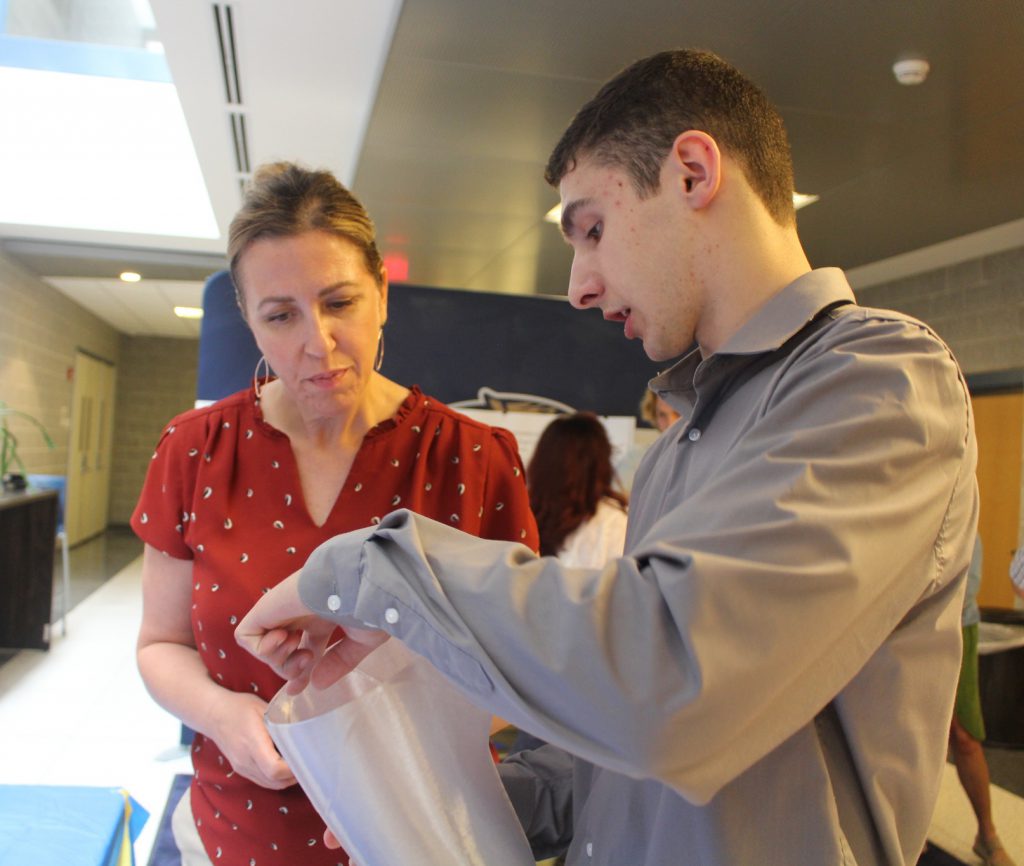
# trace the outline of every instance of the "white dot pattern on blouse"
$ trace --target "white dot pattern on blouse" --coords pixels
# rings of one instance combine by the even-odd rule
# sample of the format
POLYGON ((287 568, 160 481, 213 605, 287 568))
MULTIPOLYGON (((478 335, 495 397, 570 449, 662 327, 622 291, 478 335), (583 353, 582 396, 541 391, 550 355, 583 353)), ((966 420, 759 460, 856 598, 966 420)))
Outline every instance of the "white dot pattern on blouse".
MULTIPOLYGON (((479 486, 485 482, 487 472, 476 462, 487 453, 481 441, 471 442, 465 444, 467 461, 461 461, 459 454, 451 455, 444 461, 449 468, 431 480, 421 479, 423 493, 432 494, 432 498, 442 495, 438 502, 444 502, 443 491, 453 491, 448 502, 457 508, 446 516, 450 525, 457 526, 466 521, 466 516, 475 515, 477 519, 482 518, 485 512, 482 493, 479 486), (465 480, 458 478, 465 471, 465 480), (443 481, 436 486, 432 480, 443 481)), ((225 514, 225 496, 233 495, 219 489, 220 483, 214 481, 197 489, 199 514, 192 511, 185 511, 180 514, 181 523, 177 528, 180 533, 192 526, 191 531, 199 530, 202 525, 206 532, 210 532, 209 524, 202 524, 205 516, 203 509, 213 509, 217 521, 222 521, 224 530, 241 540, 257 536, 267 537, 268 533, 281 533, 280 538, 288 540, 295 530, 294 512, 283 510, 291 508, 295 500, 291 493, 286 493, 276 501, 283 504, 280 514, 275 516, 272 508, 269 515, 264 511, 260 512, 269 523, 258 523, 262 527, 270 527, 254 531, 247 512, 241 512, 232 517, 225 514), (291 514, 293 518, 285 519, 286 514, 291 514)), ((206 639, 199 641, 199 647, 207 666, 215 680, 237 691, 261 695, 260 683, 246 677, 240 681, 234 672, 237 668, 239 654, 234 652, 236 648, 233 643, 219 644, 228 639, 217 635, 232 634, 241 616, 248 610, 248 600, 244 604, 246 610, 230 612, 220 606, 220 622, 229 624, 230 630, 222 626, 209 632, 206 639), (230 685, 225 675, 235 677, 230 685)), ((393 509, 402 505, 409 482, 410 462, 393 456, 388 458, 386 464, 399 472, 349 478, 344 489, 365 496, 372 491, 373 501, 388 502, 393 509), (380 489, 382 484, 389 486, 397 483, 401 492, 380 489)), ((252 813, 254 826, 258 826, 261 803, 274 804, 280 815, 292 820, 287 806, 278 806, 280 793, 257 789, 252 797, 239 801, 239 809, 244 805, 244 811, 239 814, 252 813)), ((258 563, 263 549, 282 551, 290 558, 298 553, 297 545, 285 543, 279 547, 252 547, 248 550, 236 550, 234 554, 238 567, 245 566, 250 572, 259 573, 258 563)), ((230 849, 215 847, 216 859, 239 863, 249 862, 253 866, 259 861, 259 852, 230 849)), ((298 844, 314 848, 320 843, 313 837, 288 840, 286 845, 278 845, 286 840, 269 841, 265 829, 260 849, 267 853, 267 845, 271 851, 295 849, 298 844)), ((244 488, 244 497, 253 503, 250 507, 257 508, 262 501, 264 510, 269 500, 260 485, 244 488)), ((216 593, 221 592, 223 586, 219 583, 207 580, 196 580, 193 587, 197 597, 207 592, 216 593)), ((192 603, 193 621, 197 634, 201 634, 205 631, 199 604, 192 603)), ((436 457, 436 446, 432 452, 430 448, 418 449, 412 466, 419 467, 424 452, 429 460, 436 457)), ((222 765, 222 778, 227 779, 236 775, 222 756, 218 756, 217 764, 222 765)), ((254 440, 254 430, 245 428, 242 440, 231 440, 234 448, 240 448, 243 442, 254 440)), ((392 624, 398 622, 399 614, 396 608, 389 608, 385 613, 385 619, 392 624)), ((221 788, 215 778, 211 779, 208 764, 204 784, 217 789, 221 788)), ((408 429, 419 441, 423 433, 423 425, 410 425, 408 429)), ((206 737, 198 735, 193 746, 193 752, 199 755, 206 737)), ((210 450, 215 453, 203 453, 204 460, 208 463, 217 461, 215 444, 210 450)), ((269 462, 270 471, 280 469, 283 462, 272 458, 269 462)), ((220 594, 226 596, 223 603, 232 604, 235 597, 232 592, 226 590, 220 594)), ((198 448, 190 448, 187 453, 190 458, 196 458, 202 451, 198 448)), ((439 436, 446 422, 436 424, 432 436, 439 436)), ((227 820, 225 815, 225 827, 237 832, 238 824, 227 820)), ((142 524, 150 523, 150 514, 141 512, 139 519, 142 524)), ((371 516, 369 523, 375 525, 380 524, 383 514, 371 516)), ((498 513, 504 509, 505 503, 499 501, 493 504, 494 510, 498 513)), ((341 603, 333 596, 327 603, 333 609, 341 603)), ((196 553, 204 554, 205 544, 197 543, 195 549, 196 553)), ((522 539, 527 537, 527 529, 518 529, 518 537, 522 539)), ((231 422, 223 422, 222 429, 227 430, 231 428, 231 422)), ((221 813, 215 810, 212 816, 221 821, 221 813)), ((197 825, 202 827, 202 819, 197 815, 197 825)), ((513 466, 514 474, 520 476, 518 467, 513 466)), ((358 473, 362 468, 357 462, 354 467, 358 473)), ((300 509, 301 521, 306 519, 306 515, 300 509)), ((264 587, 260 589, 264 593, 269 592, 270 587, 264 587)), ((174 433, 176 428, 170 427, 167 433, 174 433)), ((257 438, 254 446, 263 441, 257 438)), ((232 584, 226 581, 225 586, 230 588, 232 584)), ((437 514, 438 519, 444 519, 441 514, 437 514)), ((214 836, 219 842, 223 837, 214 836)), ((413 453, 411 449, 401 453, 413 453)), ((198 767, 195 778, 199 778, 198 767)), ((282 862, 274 858, 273 863, 282 862)))

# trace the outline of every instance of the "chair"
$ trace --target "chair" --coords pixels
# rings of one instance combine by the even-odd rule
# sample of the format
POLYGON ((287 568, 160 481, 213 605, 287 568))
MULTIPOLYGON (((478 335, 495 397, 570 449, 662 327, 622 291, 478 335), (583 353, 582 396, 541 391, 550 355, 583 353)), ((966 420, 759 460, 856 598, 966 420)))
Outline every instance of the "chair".
POLYGON ((56 490, 58 494, 58 516, 56 538, 61 546, 62 567, 61 626, 62 635, 66 635, 67 631, 66 620, 71 598, 70 586, 69 557, 67 535, 65 529, 65 519, 66 477, 62 475, 34 474, 27 474, 27 481, 31 487, 41 490, 56 490))

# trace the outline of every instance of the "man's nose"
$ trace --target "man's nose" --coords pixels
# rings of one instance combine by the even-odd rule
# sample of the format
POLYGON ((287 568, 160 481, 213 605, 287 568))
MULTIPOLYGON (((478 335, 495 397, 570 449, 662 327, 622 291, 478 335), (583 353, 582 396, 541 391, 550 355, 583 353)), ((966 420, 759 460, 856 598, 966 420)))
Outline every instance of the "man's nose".
POLYGON ((569 279, 568 296, 571 304, 578 309, 584 309, 597 305, 602 293, 601 284, 593 270, 585 265, 578 257, 574 257, 569 279))

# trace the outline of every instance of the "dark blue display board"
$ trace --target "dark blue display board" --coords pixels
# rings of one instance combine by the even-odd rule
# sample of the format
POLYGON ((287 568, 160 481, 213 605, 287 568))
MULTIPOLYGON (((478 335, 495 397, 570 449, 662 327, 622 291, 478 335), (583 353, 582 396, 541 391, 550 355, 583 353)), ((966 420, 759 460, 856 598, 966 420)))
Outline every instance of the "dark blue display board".
POLYGON ((252 381, 256 365, 261 355, 236 303, 233 285, 228 271, 219 271, 207 279, 203 296, 203 317, 201 321, 198 366, 197 399, 214 401, 248 387, 252 381))
MULTIPOLYGON (((597 310, 576 311, 565 299, 450 290, 395 284, 390 289, 383 373, 400 384, 419 384, 424 391, 447 403, 473 399, 482 387, 500 393, 534 394, 605 415, 636 415, 647 381, 659 370, 644 354, 641 343, 624 339, 621 324, 606 322, 597 310)), ((200 338, 198 398, 213 400, 247 387, 260 354, 236 306, 229 274, 222 272, 209 278, 204 295, 204 315, 200 338)))

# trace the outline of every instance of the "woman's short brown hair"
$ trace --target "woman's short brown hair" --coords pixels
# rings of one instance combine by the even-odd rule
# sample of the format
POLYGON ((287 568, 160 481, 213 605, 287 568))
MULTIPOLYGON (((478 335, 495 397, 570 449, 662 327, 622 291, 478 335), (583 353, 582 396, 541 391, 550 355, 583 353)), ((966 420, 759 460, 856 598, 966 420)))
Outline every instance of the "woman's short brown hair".
POLYGON ((369 273, 380 283, 382 279, 382 261, 376 244, 374 224, 363 206, 355 196, 328 171, 308 169, 292 162, 276 162, 262 165, 256 171, 246 188, 242 205, 230 224, 228 242, 229 267, 239 305, 244 314, 243 291, 239 276, 239 266, 242 255, 253 242, 265 238, 291 237, 310 231, 322 231, 348 240, 362 252, 369 273))

